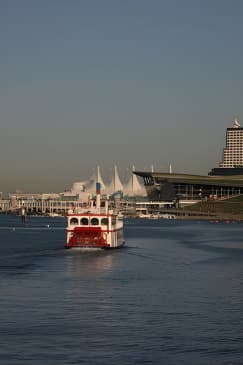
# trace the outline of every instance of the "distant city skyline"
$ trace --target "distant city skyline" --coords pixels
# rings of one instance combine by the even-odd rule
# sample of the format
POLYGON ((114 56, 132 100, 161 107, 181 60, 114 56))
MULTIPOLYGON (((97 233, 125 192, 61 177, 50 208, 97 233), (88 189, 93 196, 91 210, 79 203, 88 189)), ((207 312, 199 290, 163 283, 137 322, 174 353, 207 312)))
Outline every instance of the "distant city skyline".
POLYGON ((0 78, 0 118, 1 122, 0 145, 0 191, 11 192, 17 189, 26 192, 58 192, 70 187, 74 182, 88 179, 98 164, 105 176, 109 176, 113 166, 117 165, 122 179, 128 176, 128 172, 135 165, 136 170, 150 170, 153 164, 155 170, 168 171, 171 163, 173 171, 205 175, 222 160, 226 128, 231 126, 235 116, 243 124, 242 98, 243 92, 243 54, 241 38, 243 33, 243 2, 239 0, 149 0, 87 0, 79 1, 52 0, 32 1, 2 0, 0 16, 0 78))

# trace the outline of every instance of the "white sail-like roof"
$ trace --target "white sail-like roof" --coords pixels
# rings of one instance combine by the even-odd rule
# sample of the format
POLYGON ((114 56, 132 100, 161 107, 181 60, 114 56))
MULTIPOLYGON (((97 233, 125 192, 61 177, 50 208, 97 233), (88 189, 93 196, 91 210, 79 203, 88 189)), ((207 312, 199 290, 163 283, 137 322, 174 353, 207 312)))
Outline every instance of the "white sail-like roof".
POLYGON ((100 171, 100 167, 98 165, 96 171, 92 176, 88 182, 85 186, 85 191, 89 192, 93 194, 97 193, 96 192, 96 183, 99 182, 101 186, 101 193, 105 193, 106 189, 106 186, 101 175, 100 171))
MULTIPOLYGON (((128 182, 124 187, 123 191, 124 195, 131 196, 146 196, 146 190, 144 186, 139 181, 137 176, 132 173, 132 174, 128 182)), ((134 172, 134 167, 133 170, 134 172)))
POLYGON ((80 182, 74 182, 72 187, 71 190, 72 193, 79 193, 85 191, 85 184, 88 182, 84 181, 82 183, 82 181, 80 182))
POLYGON ((110 183, 106 188, 105 193, 108 194, 112 194, 119 191, 123 191, 123 184, 122 184, 118 173, 117 166, 114 166, 114 171, 111 182, 110 183))
MULTIPOLYGON (((94 194, 96 193, 96 184, 98 181, 101 185, 101 194, 108 194, 110 195, 121 191, 124 195, 133 197, 134 196, 147 196, 146 191, 144 185, 140 183, 138 177, 132 173, 132 174, 128 182, 124 186, 122 183, 119 176, 117 166, 114 166, 114 170, 112 178, 110 184, 106 185, 101 175, 100 168, 98 165, 97 168, 93 173, 90 179, 82 181, 74 182, 72 187, 71 192, 75 194, 85 193, 94 194)), ((133 166, 133 171, 136 169, 133 166)))

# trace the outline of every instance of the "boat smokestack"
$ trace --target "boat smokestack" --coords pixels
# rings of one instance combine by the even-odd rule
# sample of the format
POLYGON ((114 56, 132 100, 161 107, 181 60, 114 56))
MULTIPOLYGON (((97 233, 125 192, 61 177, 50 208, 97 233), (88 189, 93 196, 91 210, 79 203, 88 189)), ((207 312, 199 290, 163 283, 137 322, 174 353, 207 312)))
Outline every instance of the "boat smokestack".
POLYGON ((105 210, 106 214, 108 214, 109 204, 109 196, 107 195, 105 202, 105 210))
POLYGON ((100 187, 101 185, 98 181, 96 184, 96 207, 99 214, 100 212, 100 192, 101 188, 100 187))

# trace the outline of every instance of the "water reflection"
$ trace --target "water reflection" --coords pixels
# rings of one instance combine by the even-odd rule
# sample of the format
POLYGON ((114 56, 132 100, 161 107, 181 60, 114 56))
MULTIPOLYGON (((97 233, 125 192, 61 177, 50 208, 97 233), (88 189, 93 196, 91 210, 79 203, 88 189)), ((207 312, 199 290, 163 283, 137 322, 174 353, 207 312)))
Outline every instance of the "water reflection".
POLYGON ((99 252, 83 252, 73 251, 71 252, 67 252, 65 259, 66 268, 65 275, 64 297, 66 308, 72 311, 75 320, 77 319, 86 321, 88 317, 90 321, 94 318, 109 318, 112 307, 112 290, 113 285, 112 280, 112 271, 114 259, 112 252, 105 251, 99 252))
POLYGON ((91 278, 95 278, 99 274, 105 273, 110 271, 112 267, 112 263, 113 259, 112 252, 107 251, 95 252, 87 252, 73 251, 69 250, 65 258, 66 270, 66 278, 81 278, 85 277, 86 279, 91 278))

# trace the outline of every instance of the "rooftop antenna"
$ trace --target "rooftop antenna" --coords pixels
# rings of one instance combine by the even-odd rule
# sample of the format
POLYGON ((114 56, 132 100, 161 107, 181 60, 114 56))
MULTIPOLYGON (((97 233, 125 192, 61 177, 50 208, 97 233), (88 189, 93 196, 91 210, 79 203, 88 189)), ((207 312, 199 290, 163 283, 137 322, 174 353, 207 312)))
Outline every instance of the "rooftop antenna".
POLYGON ((233 121, 233 128, 239 128, 240 126, 239 120, 236 116, 233 121))

